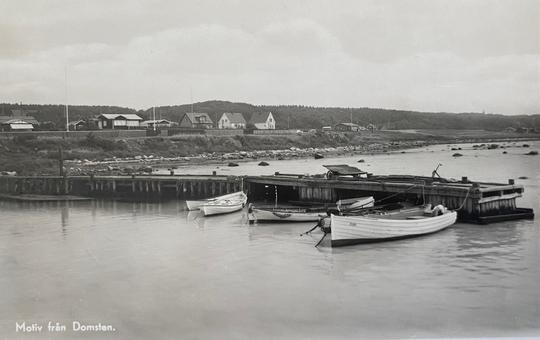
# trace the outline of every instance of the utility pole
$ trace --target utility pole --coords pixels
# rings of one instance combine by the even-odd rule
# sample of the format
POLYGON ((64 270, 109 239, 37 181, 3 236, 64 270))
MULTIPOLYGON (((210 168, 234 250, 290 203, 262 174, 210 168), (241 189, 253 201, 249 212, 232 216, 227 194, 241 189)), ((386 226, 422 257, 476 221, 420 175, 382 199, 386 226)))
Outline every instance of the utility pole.
POLYGON ((190 87, 190 93, 191 109, 191 113, 195 112, 194 111, 193 106, 193 98, 192 87, 190 87))
POLYGON ((63 151, 62 147, 60 147, 58 148, 59 156, 59 174, 62 178, 64 175, 64 162, 63 151))
POLYGON ((290 129, 290 113, 288 116, 287 123, 288 129, 290 129))
POLYGON ((67 64, 65 67, 65 106, 66 124, 66 132, 69 132, 69 117, 68 98, 68 94, 67 75, 67 64))
POLYGON ((156 119, 155 110, 155 106, 153 106, 153 131, 156 131, 156 119))

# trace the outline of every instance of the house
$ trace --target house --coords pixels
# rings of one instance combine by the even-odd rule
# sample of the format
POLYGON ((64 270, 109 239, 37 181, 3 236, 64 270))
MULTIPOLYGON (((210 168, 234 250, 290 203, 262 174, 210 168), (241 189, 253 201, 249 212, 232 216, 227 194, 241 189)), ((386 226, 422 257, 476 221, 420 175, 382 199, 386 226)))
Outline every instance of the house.
POLYGON ((332 131, 332 127, 330 126, 323 126, 321 130, 324 132, 331 131, 332 131))
POLYGON ((84 130, 86 126, 86 122, 83 120, 79 120, 75 121, 69 122, 69 130, 72 131, 84 130))
POLYGON ((254 113, 251 118, 249 122, 250 125, 252 125, 257 129, 275 129, 275 120, 271 112, 267 112, 263 113, 254 113))
POLYGON ((33 124, 21 119, 16 118, 12 118, 11 116, 0 116, 0 131, 32 131, 34 127, 33 124))
POLYGON ((226 112, 225 114, 224 112, 218 122, 218 128, 221 129, 245 129, 246 127, 246 121, 243 116, 242 113, 230 113, 226 112))
POLYGON ((140 123, 143 119, 135 114, 102 114, 97 117, 98 121, 98 129, 135 129, 140 127, 140 123))
POLYGON ((31 113, 38 112, 35 110, 22 110, 16 109, 11 111, 11 115, 0 115, 0 131, 32 131, 35 126, 39 124, 37 120, 32 116, 27 113, 31 113))
POLYGON ((158 119, 154 120, 148 120, 141 122, 140 126, 144 128, 150 129, 154 129, 154 124, 156 128, 168 128, 173 126, 177 124, 176 123, 165 119, 158 119))
POLYGON ((340 131, 351 131, 356 132, 360 130, 359 125, 352 123, 340 123, 336 125, 335 126, 335 130, 340 131))
POLYGON ((213 122, 207 113, 185 113, 180 122, 179 126, 185 128, 186 128, 209 129, 213 127, 213 122))

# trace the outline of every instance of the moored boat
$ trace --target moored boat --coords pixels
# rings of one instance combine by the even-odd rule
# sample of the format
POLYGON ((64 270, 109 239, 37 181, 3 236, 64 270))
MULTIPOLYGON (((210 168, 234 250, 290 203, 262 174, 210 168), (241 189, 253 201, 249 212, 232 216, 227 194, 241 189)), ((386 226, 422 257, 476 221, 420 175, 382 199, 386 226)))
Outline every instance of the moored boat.
POLYGON ((258 208, 250 207, 248 213, 249 222, 251 223, 256 221, 259 222, 306 222, 317 221, 327 216, 326 210, 315 210, 303 208, 258 208))
POLYGON ((338 209, 345 209, 349 210, 366 208, 375 206, 374 205, 375 201, 373 196, 369 196, 365 197, 362 197, 346 199, 343 199, 336 202, 338 209))
POLYGON ((384 214, 370 214, 362 216, 340 216, 332 214, 330 218, 331 238, 332 247, 363 243, 393 240, 429 234, 440 231, 454 224, 457 218, 457 211, 449 211, 440 205, 433 209, 429 206, 401 210, 384 214))
POLYGON ((365 197, 347 199, 336 202, 336 205, 332 205, 309 207, 290 206, 272 207, 257 207, 257 208, 250 204, 248 211, 248 218, 250 223, 256 222, 309 222, 318 221, 328 216, 330 212, 334 211, 339 212, 347 212, 349 211, 356 212, 373 206, 374 202, 374 198, 371 196, 365 197))
POLYGON ((224 195, 206 199, 198 200, 186 200, 186 203, 188 210, 192 211, 193 210, 199 210, 202 205, 221 200, 240 198, 242 198, 242 195, 246 195, 241 191, 237 192, 236 192, 224 195))
POLYGON ((226 199, 221 199, 217 200, 201 205, 199 209, 201 210, 204 216, 208 216, 222 214, 230 213, 241 210, 245 205, 247 201, 247 196, 242 192, 240 196, 226 199))

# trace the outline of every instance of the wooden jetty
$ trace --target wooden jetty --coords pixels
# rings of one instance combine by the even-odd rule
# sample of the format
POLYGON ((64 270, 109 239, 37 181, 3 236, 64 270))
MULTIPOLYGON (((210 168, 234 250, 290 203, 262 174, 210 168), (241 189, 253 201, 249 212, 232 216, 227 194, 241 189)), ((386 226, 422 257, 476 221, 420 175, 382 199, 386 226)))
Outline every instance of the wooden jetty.
POLYGON ((330 171, 326 175, 312 176, 277 173, 271 176, 249 176, 193 175, 134 175, 86 176, 0 176, 0 194, 12 195, 69 195, 90 197, 117 198, 140 202, 171 199, 197 199, 217 196, 242 190, 247 193, 250 201, 284 202, 333 203, 337 200, 370 195, 375 197, 377 203, 382 204, 406 200, 418 203, 444 204, 451 209, 459 209, 459 220, 488 223, 504 220, 535 217, 532 209, 517 208, 515 200, 522 195, 524 188, 510 179, 507 184, 479 182, 471 182, 465 176, 459 181, 451 181, 439 178, 412 176, 375 176, 364 172, 352 173, 339 173, 339 171, 330 171))
POLYGON ((459 209, 459 220, 464 221, 487 223, 511 219, 534 218, 533 209, 516 208, 516 199, 521 196, 524 190, 522 185, 515 184, 511 178, 507 184, 479 182, 471 182, 464 176, 461 181, 451 181, 439 178, 415 176, 375 176, 363 172, 352 176, 344 176, 330 172, 323 176, 309 176, 294 174, 283 174, 277 173, 272 176, 247 176, 244 181, 250 200, 260 200, 285 202, 289 201, 306 202, 329 203, 342 199, 372 195, 379 204, 408 200, 418 204, 429 203, 436 205, 442 203, 450 209, 459 209))
POLYGON ((0 176, 0 193, 15 195, 29 194, 46 195, 74 195, 92 197, 109 197, 136 200, 185 199, 195 199, 216 196, 234 192, 242 189, 242 178, 234 176, 202 175, 135 175, 127 176, 118 175, 114 176, 0 176))

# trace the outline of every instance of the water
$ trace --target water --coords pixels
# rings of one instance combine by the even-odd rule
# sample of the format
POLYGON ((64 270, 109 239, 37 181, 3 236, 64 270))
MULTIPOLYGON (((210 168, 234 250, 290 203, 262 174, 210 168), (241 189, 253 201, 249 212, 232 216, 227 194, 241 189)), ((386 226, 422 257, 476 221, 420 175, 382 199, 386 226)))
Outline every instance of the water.
MULTIPOLYGON (((193 212, 187 213, 183 201, 158 204, 103 201, 60 203, 21 203, 0 201, 0 338, 100 338, 102 333, 75 333, 69 330, 72 322, 112 324, 117 331, 106 334, 113 338, 185 338, 189 339, 228 338, 366 338, 540 336, 540 222, 527 220, 499 223, 486 226, 461 224, 431 236, 401 241, 339 248, 313 248, 321 233, 300 237, 312 224, 247 225, 245 213, 205 218, 193 212), (15 332, 15 322, 47 324, 48 320, 69 325, 66 333, 21 334, 15 332)), ((504 150, 477 150, 461 145, 463 157, 453 158, 448 146, 439 145, 400 153, 315 160, 271 161, 269 167, 257 167, 257 162, 243 163, 237 168, 216 169, 220 173, 323 172, 322 164, 352 164, 378 174, 400 173, 429 175, 438 162, 444 163, 439 173, 446 177, 468 176, 470 180, 504 181, 512 177, 527 188, 518 205, 540 211, 540 157, 523 156, 529 149, 513 147, 504 150), (360 158, 367 163, 355 163, 360 158)), ((216 166, 190 166, 176 171, 189 173, 210 173, 216 166)), ((530 149, 540 149, 535 142, 530 149)))

